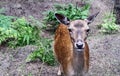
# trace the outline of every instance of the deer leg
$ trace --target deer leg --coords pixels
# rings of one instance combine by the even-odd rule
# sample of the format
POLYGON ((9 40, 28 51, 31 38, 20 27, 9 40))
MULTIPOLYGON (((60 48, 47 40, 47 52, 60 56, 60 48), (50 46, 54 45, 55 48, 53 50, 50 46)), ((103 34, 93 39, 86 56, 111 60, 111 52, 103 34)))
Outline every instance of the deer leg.
POLYGON ((85 72, 88 72, 89 66, 89 59, 86 57, 84 61, 84 68, 85 72))
POLYGON ((84 68, 85 72, 88 72, 89 66, 89 48, 86 42, 86 49, 84 51, 84 68))
POLYGON ((60 76, 62 75, 63 71, 61 64, 58 69, 58 71, 57 75, 60 76))
POLYGON ((88 72, 89 66, 89 58, 87 57, 85 57, 84 64, 84 68, 85 72, 88 72))
POLYGON ((67 68, 66 66, 65 76, 74 76, 75 73, 74 72, 73 67, 71 63, 68 63, 67 68))

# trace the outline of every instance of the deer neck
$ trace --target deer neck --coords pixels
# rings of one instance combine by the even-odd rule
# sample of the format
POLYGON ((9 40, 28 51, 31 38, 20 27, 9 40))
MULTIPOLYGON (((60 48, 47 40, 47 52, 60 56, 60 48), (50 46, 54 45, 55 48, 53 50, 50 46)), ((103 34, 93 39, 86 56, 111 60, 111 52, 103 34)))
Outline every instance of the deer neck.
POLYGON ((82 70, 83 72, 84 62, 84 49, 74 49, 73 52, 73 64, 74 70, 78 75, 78 73, 81 74, 82 70))

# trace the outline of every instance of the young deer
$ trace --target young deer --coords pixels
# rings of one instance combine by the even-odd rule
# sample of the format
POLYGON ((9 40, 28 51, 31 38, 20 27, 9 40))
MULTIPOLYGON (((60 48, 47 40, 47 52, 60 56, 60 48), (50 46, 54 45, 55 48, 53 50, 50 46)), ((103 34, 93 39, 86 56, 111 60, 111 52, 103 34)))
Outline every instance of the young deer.
POLYGON ((64 76, 82 76, 88 71, 89 65, 89 48, 87 43, 86 40, 89 30, 89 28, 88 24, 90 24, 98 14, 100 12, 96 13, 97 14, 91 16, 84 20, 77 20, 71 21, 66 17, 63 15, 56 13, 55 16, 60 23, 61 23, 58 27, 55 34, 54 43, 54 53, 57 59, 60 64, 60 66, 58 71, 58 75, 64 74, 64 76))

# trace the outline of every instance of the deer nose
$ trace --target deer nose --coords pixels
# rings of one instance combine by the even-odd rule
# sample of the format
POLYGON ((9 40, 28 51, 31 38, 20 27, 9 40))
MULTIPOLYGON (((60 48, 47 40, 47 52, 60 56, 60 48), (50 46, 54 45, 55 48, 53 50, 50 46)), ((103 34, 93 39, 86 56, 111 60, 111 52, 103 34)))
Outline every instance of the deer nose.
POLYGON ((83 48, 83 44, 76 44, 76 45, 78 49, 82 49, 83 48))
POLYGON ((78 41, 76 44, 76 45, 78 49, 82 49, 83 47, 83 42, 82 41, 78 41))

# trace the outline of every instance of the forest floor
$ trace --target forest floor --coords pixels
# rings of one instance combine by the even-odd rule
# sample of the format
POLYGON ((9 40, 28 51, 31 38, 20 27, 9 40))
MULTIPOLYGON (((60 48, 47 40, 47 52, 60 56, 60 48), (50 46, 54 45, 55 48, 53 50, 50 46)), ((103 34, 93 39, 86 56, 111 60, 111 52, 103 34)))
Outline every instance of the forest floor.
MULTIPOLYGON (((120 33, 113 34, 109 35, 104 35, 95 31, 98 31, 98 29, 91 25, 91 30, 94 30, 90 35, 87 40, 90 48, 90 68, 88 74, 90 76, 120 76, 120 33)), ((25 61, 28 55, 36 49, 36 46, 30 45, 26 45, 28 46, 21 47, 15 48, 17 49, 13 49, 6 47, 0 47, 0 76, 58 76, 56 75, 58 67, 59 66, 49 66, 39 61, 37 62, 26 63, 25 61)), ((42 17, 43 19, 43 15, 41 13, 46 10, 50 9, 50 6, 53 5, 51 1, 51 3, 47 2, 35 2, 31 0, 30 0, 23 2, 20 3, 19 1, 21 1, 23 0, 11 0, 11 3, 10 0, 0 0, 0 7, 3 8, 3 7, 7 9, 6 13, 4 14, 8 15, 12 15, 19 16, 19 17, 24 16, 28 17, 28 16, 32 15, 36 18, 41 20, 42 17), (42 8, 39 8, 40 7, 42 8)), ((94 22, 96 25, 98 24, 94 22)), ((99 17, 98 18, 99 20, 99 17)))

